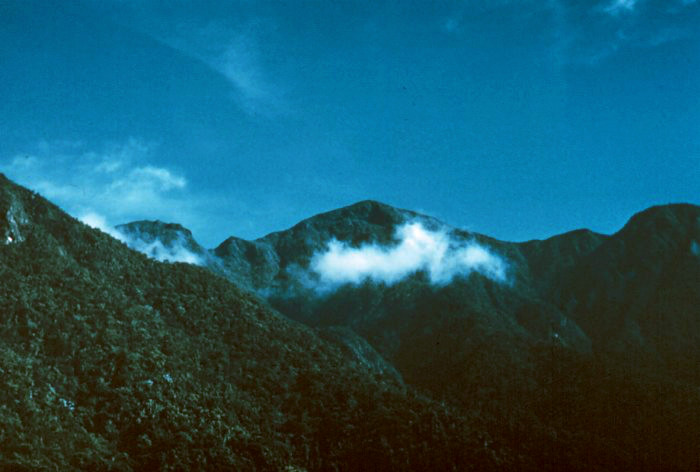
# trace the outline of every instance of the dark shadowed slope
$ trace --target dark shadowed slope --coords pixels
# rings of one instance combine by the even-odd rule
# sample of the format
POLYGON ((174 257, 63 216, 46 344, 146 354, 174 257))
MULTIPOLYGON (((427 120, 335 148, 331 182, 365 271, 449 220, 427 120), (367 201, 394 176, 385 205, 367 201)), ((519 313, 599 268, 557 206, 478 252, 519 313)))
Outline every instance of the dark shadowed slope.
POLYGON ((700 435, 700 399, 698 374, 699 262, 698 207, 690 205, 659 206, 634 216, 623 230, 609 237, 581 229, 540 241, 509 243, 448 227, 434 219, 370 200, 306 219, 294 227, 251 242, 231 237, 211 252, 228 278, 258 292, 280 311, 311 326, 322 328, 323 335, 364 365, 393 376, 435 398, 449 402, 477 422, 493 444, 520 457, 519 468, 530 466, 538 470, 644 469, 693 470, 700 464, 697 439, 700 435), (476 241, 508 263, 506 280, 495 280, 476 272, 458 275, 448 283, 433 284, 424 270, 391 284, 369 281, 323 288, 309 266, 314 255, 326 250, 331 239, 355 248, 369 244, 389 248, 397 246, 396 228, 405 223, 417 221, 430 230, 441 231, 457 246, 476 241))
MULTIPOLYGON (((508 243, 450 228, 434 219, 371 201, 367 201, 310 218, 285 231, 277 232, 252 242, 231 238, 213 251, 233 273, 264 294, 284 312, 293 317, 314 324, 349 325, 371 338, 375 323, 383 324, 378 330, 386 335, 387 326, 402 330, 419 316, 421 299, 429 319, 436 312, 445 312, 441 305, 449 305, 452 312, 481 313, 491 329, 545 341, 551 336, 579 351, 590 351, 592 342, 600 352, 637 352, 658 355, 671 364, 680 362, 681 357, 698 358, 699 312, 700 209, 693 205, 670 205, 653 208, 635 215, 622 230, 610 237, 581 229, 540 241, 508 243), (313 254, 324 251, 332 238, 354 247, 369 243, 391 247, 397 225, 416 220, 431 228, 443 228, 456 241, 476 240, 501 255, 508 265, 508 277, 504 284, 475 273, 457 278, 445 286, 431 286, 420 272, 392 286, 368 282, 358 285, 348 284, 328 293, 308 284, 310 260, 313 254)), ((390 339, 385 343, 372 339, 380 351, 391 354, 390 339)), ((685 364, 678 370, 689 372, 685 364)))
POLYGON ((699 352, 700 238, 698 231, 699 208, 688 204, 652 208, 633 217, 623 230, 609 237, 581 229, 540 241, 509 243, 450 228, 434 219, 368 200, 308 219, 291 228, 251 242, 230 237, 213 252, 236 280, 266 296, 270 303, 288 316, 335 333, 346 333, 343 339, 352 339, 353 331, 366 339, 388 364, 396 368, 405 381, 437 399, 446 400, 479 421, 495 442, 542 469, 647 469, 692 470, 700 464, 697 440, 700 434, 699 352), (419 221, 427 228, 444 231, 456 245, 475 240, 507 261, 507 280, 497 281, 476 272, 455 277, 450 283, 433 285, 424 271, 417 272, 394 284, 368 281, 319 290, 309 266, 313 255, 326 250, 332 238, 356 248, 368 244, 393 247, 396 227, 408 221, 419 221))
POLYGON ((661 362, 657 367, 680 379, 700 384, 700 278, 700 258, 696 249, 700 238, 700 207, 680 204, 654 207, 636 215, 618 232, 598 247, 572 270, 571 282, 562 289, 562 300, 569 308, 572 315, 589 334, 598 350, 623 357, 638 356, 638 361, 661 362))

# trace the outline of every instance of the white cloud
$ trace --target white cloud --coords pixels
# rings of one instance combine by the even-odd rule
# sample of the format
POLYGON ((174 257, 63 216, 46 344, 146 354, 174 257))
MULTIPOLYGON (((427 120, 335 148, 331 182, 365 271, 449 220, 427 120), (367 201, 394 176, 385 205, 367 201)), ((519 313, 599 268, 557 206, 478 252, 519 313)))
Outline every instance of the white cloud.
POLYGON ((98 172, 111 173, 118 171, 122 166, 124 162, 114 159, 105 159, 94 169, 98 172))
POLYGON ((94 212, 89 212, 79 217, 80 221, 111 236, 124 243, 132 249, 141 252, 153 259, 163 262, 181 262, 198 265, 203 265, 202 259, 196 254, 187 249, 186 242, 183 237, 177 239, 172 241, 166 246, 160 240, 146 239, 137 234, 128 234, 121 231, 110 225, 104 216, 94 212))
POLYGON ((186 248, 184 239, 177 240, 166 246, 159 240, 147 241, 136 238, 126 240, 127 245, 131 248, 145 254, 150 257, 159 261, 181 262, 198 265, 203 263, 200 257, 186 248))
POLYGON ((120 201, 122 205, 138 207, 146 202, 158 203, 170 190, 183 190, 186 186, 185 178, 174 174, 167 169, 150 166, 144 167, 135 167, 122 173, 118 177, 112 174, 115 178, 107 188, 107 192, 120 201))
POLYGON ((243 95, 249 100, 259 101, 269 100, 271 97, 270 87, 263 78, 257 55, 251 47, 244 47, 240 44, 230 44, 223 53, 213 60, 214 67, 226 77, 239 91, 243 95))
POLYGON ((62 141, 54 145, 44 141, 37 144, 35 152, 16 155, 5 165, 0 160, 0 170, 11 179, 38 192, 89 226, 100 230, 125 243, 130 247, 160 261, 183 262, 194 264, 202 264, 200 257, 188 250, 182 237, 165 246, 159 241, 147 241, 137 235, 127 235, 113 227, 107 220, 123 222, 140 219, 159 219, 186 223, 202 215, 196 200, 186 193, 187 182, 186 178, 169 169, 146 163, 152 152, 152 147, 136 139, 130 139, 119 145, 112 145, 100 152, 84 150, 82 145, 74 143, 69 146, 62 141))
POLYGON ((372 281, 393 284, 418 271, 426 271, 432 283, 439 284, 449 283, 456 276, 477 272, 495 280, 504 281, 506 276, 506 264, 501 258, 483 246, 475 242, 456 242, 446 232, 426 230, 419 222, 403 224, 396 231, 397 244, 390 247, 382 247, 375 244, 370 244, 355 248, 334 240, 329 243, 325 252, 314 254, 309 268, 319 276, 321 284, 333 286, 348 283, 356 284, 368 279, 372 281))
POLYGON ((88 213, 81 215, 78 219, 87 225, 93 228, 98 229, 103 232, 123 242, 126 242, 126 237, 120 232, 113 227, 108 224, 105 217, 94 212, 88 212, 88 213))
POLYGON ((553 33, 552 51, 554 60, 561 65, 586 66, 596 66, 605 62, 617 55, 633 49, 656 47, 660 45, 697 36, 693 13, 688 10, 697 6, 697 0, 674 0, 670 2, 659 0, 598 0, 592 4, 585 2, 575 2, 567 0, 548 0, 546 4, 551 14, 553 33))
POLYGON ((224 76, 232 85, 236 91, 236 98, 246 112, 253 114, 275 115, 286 111, 288 107, 280 86, 272 80, 263 64, 262 52, 253 27, 248 27, 249 31, 240 32, 233 37, 228 29, 222 28, 218 29, 209 27, 204 34, 212 36, 207 43, 209 47, 193 51, 195 55, 212 68, 224 76))
POLYGON ((604 12, 614 15, 618 15, 625 12, 630 12, 634 10, 639 0, 614 0, 604 8, 604 12))
MULTIPOLYGON (((200 62, 214 72, 220 75, 230 83, 232 90, 231 98, 240 104, 241 108, 249 114, 277 115, 288 111, 279 77, 270 68, 270 63, 265 62, 265 37, 276 28, 275 21, 269 17, 263 17, 236 6, 235 2, 224 2, 212 16, 207 8, 200 8, 188 2, 170 2, 166 12, 157 2, 116 0, 110 3, 110 20, 118 22, 129 29, 135 29, 164 45, 200 62)), ((105 0, 93 1, 101 8, 105 0)))
POLYGON ((65 149, 65 145, 52 147, 49 143, 40 143, 33 152, 20 154, 9 159, 6 165, 0 159, 0 170, 19 183, 36 191, 60 206, 70 214, 95 222, 94 215, 105 215, 108 220, 122 222, 140 219, 158 219, 190 224, 199 218, 201 204, 187 192, 187 179, 173 170, 148 163, 153 154, 153 147, 135 138, 120 144, 107 146, 103 150, 95 151, 78 148, 65 149))
POLYGON ((648 44, 651 46, 659 46, 685 38, 689 36, 689 32, 679 28, 667 28, 659 31, 653 36, 648 39, 648 44))
POLYGON ((270 27, 266 22, 257 19, 242 23, 231 23, 231 20, 219 20, 197 25, 186 22, 160 25, 164 30, 157 34, 150 30, 143 31, 162 43, 200 61, 212 70, 224 77, 231 85, 234 92, 232 96, 248 114, 275 115, 289 111, 284 97, 283 88, 270 72, 264 61, 264 49, 260 39, 260 31, 270 27))

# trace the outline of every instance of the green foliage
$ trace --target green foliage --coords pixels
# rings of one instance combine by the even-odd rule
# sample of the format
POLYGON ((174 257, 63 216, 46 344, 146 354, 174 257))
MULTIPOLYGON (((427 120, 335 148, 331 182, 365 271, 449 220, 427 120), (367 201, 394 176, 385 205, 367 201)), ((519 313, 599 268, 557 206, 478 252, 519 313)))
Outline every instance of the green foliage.
MULTIPOLYGON (((567 470, 697 470, 700 466, 700 400, 697 260, 684 257, 698 227, 674 221, 678 216, 695 224, 696 208, 652 212, 653 219, 638 218, 612 239, 581 231, 543 242, 498 246, 513 264, 512 285, 500 285, 474 275, 441 288, 430 287, 420 273, 391 287, 368 283, 314 299, 309 292, 270 300, 286 313, 323 327, 324 336, 271 310, 263 301, 203 269, 182 264, 160 264, 75 221, 48 202, 0 178, 0 217, 14 211, 12 224, 0 228, 22 237, 0 247, 0 470, 567 470), (348 325, 375 348, 353 341, 353 334, 327 326, 348 325), (650 247, 657 261, 637 263, 650 247)), ((337 229, 351 244, 391 239, 391 226, 407 216, 373 202, 364 202, 347 211, 322 215, 320 228, 311 220, 266 238, 277 252, 262 244, 253 251, 246 242, 230 242, 231 254, 245 253, 247 270, 254 274, 261 260, 259 280, 269 282, 281 265, 299 263, 337 229)))
POLYGON ((116 241, 69 218, 48 202, 6 182, 0 191, 0 202, 9 195, 21 204, 31 223, 22 228, 24 241, 0 247, 0 469, 19 470, 347 470, 441 470, 488 469, 497 463, 464 416, 454 409, 416 394, 392 377, 384 377, 348 359, 340 348, 321 339, 315 332, 270 310, 263 302, 201 268, 180 264, 160 264, 132 251, 116 241))

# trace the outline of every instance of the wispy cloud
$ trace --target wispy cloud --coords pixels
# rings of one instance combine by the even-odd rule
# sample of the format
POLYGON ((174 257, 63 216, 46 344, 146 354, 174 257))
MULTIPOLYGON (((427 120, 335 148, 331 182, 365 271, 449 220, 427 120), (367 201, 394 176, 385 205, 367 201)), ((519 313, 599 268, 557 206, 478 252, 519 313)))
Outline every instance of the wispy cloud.
POLYGON ((369 244, 355 248, 334 240, 329 243, 325 251, 314 254, 309 268, 320 278, 320 288, 326 288, 347 283, 359 283, 365 280, 393 284, 418 271, 425 271, 433 284, 447 284, 456 276, 477 272, 495 280, 506 280, 506 264, 500 257, 484 246, 474 241, 466 242, 453 240, 447 232, 427 230, 419 221, 405 224, 397 228, 395 237, 399 243, 392 246, 384 247, 374 244, 369 244))
POLYGON ((227 80, 231 86, 231 99, 239 103, 244 111, 252 115, 271 115, 286 114, 288 110, 284 85, 280 84, 279 77, 266 61, 266 34, 274 30, 274 21, 261 15, 255 4, 245 0, 241 2, 219 2, 214 7, 186 2, 169 2, 166 8, 158 1, 90 0, 99 10, 108 5, 109 18, 129 29, 136 30, 162 44, 198 61, 227 80))
POLYGON ((671 28, 673 27, 661 30, 657 32, 647 40, 650 46, 659 46, 685 38, 689 36, 689 32, 681 28, 671 28))
POLYGON ((150 22, 156 22, 159 26, 145 28, 144 32, 160 42, 186 55, 196 59, 226 79, 232 87, 232 98, 240 104, 243 110, 252 115, 276 115, 286 113, 288 109, 283 86, 276 80, 264 61, 265 44, 261 38, 262 32, 270 26, 260 19, 250 19, 242 23, 223 19, 212 20, 202 23, 196 23, 189 19, 166 19, 154 14, 150 22))
POLYGON ((105 217, 95 212, 91 211, 84 214, 79 217, 79 220, 91 227, 99 230, 123 242, 128 241, 124 234, 108 224, 105 217))
POLYGON ((19 183, 37 191, 89 226, 100 230, 157 260, 200 264, 201 259, 186 248, 183 241, 175 241, 166 247, 159 241, 146 240, 137 235, 124 233, 113 226, 114 221, 121 222, 138 219, 161 219, 181 221, 196 213, 196 200, 186 192, 187 182, 185 177, 170 169, 147 163, 154 147, 136 139, 130 139, 123 143, 107 146, 99 152, 86 150, 81 143, 51 142, 39 142, 32 152, 14 156, 5 163, 0 162, 0 170, 19 183))
POLYGON ((632 48, 648 48, 691 37, 697 34, 695 26, 698 16, 696 0, 675 0, 671 2, 658 0, 603 0, 596 3, 578 2, 570 0, 549 0, 547 4, 552 14, 552 22, 554 34, 553 50, 555 59, 562 65, 595 66, 616 55, 632 48))
POLYGON ((178 28, 174 34, 161 40, 184 53, 196 58, 227 79, 233 89, 233 97, 248 114, 274 115, 284 114, 288 109, 282 86, 274 81, 264 65, 262 54, 263 49, 256 30, 261 27, 257 21, 246 27, 237 27, 214 23, 199 27, 178 28))
POLYGON ((126 244, 134 250, 141 252, 154 259, 162 262, 166 261, 171 262, 181 262, 196 265, 202 265, 203 262, 200 256, 190 251, 186 248, 185 241, 181 239, 173 241, 166 246, 162 241, 158 240, 147 241, 142 239, 126 239, 126 244))
POLYGON ((222 75, 232 84, 236 91, 237 98, 245 110, 251 113, 280 113, 285 107, 284 99, 280 88, 272 83, 271 79, 265 72, 260 55, 260 46, 251 33, 247 33, 232 39, 227 38, 222 34, 218 40, 222 46, 220 52, 202 53, 201 58, 222 75))
POLYGON ((105 216, 109 220, 120 222, 133 219, 154 218, 179 221, 190 219, 195 214, 197 202, 187 191, 187 181, 184 176, 171 169, 150 164, 154 147, 137 139, 130 139, 123 143, 108 145, 99 151, 88 150, 79 144, 68 148, 62 144, 40 143, 32 151, 13 156, 4 162, 0 160, 0 170, 19 183, 35 190, 62 207, 77 218, 92 213, 105 216))
POLYGON ((453 5, 449 14, 442 16, 438 18, 440 29, 445 33, 457 36, 466 28, 469 22, 469 18, 474 16, 474 12, 490 12, 496 10, 509 10, 516 11, 520 14, 530 11, 534 8, 540 9, 539 1, 535 0, 491 0, 487 2, 472 0, 464 0, 453 5))
POLYGON ((632 12, 635 8, 639 1, 640 0, 614 0, 604 7, 604 11, 609 14, 614 16, 626 12, 632 12))
POLYGON ((181 234, 179 238, 172 240, 167 244, 149 235, 143 235, 125 232, 108 224, 105 217, 95 212, 89 212, 78 217, 81 221, 91 227, 99 230, 126 244, 131 248, 161 262, 182 262, 201 266, 204 262, 200 256, 191 251, 187 247, 187 243, 181 234))

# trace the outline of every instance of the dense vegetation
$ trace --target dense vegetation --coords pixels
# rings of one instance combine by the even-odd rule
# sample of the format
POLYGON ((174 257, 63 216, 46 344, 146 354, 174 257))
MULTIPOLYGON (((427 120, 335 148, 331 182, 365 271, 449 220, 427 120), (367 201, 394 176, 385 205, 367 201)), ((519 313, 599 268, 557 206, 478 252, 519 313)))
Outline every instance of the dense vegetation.
POLYGON ((2 179, 0 190, 0 210, 5 218, 0 229, 11 236, 14 242, 0 246, 0 383, 0 468, 14 470, 185 470, 192 469, 285 470, 384 469, 446 470, 490 467, 500 460, 460 412, 414 393, 391 376, 383 376, 360 365, 338 347, 323 340, 310 329, 274 313, 259 300, 205 270, 182 264, 162 264, 147 259, 112 239, 73 220, 50 203, 2 179))
MULTIPOLYGON (((700 240, 700 210, 691 206, 656 208, 637 216, 612 238, 580 230, 545 241, 511 244, 457 232, 457 237, 478 238, 509 259, 509 284, 498 283, 474 274, 434 288, 420 272, 395 285, 367 283, 322 293, 301 286, 293 275, 332 236, 355 245, 368 241, 390 243, 394 226, 408 218, 423 218, 425 225, 439 225, 437 221, 369 201, 327 214, 254 242, 230 238, 214 251, 217 272, 269 296, 267 302, 198 266, 156 263, 104 234, 82 225, 42 198, 0 177, 0 291, 0 469, 15 470, 534 470, 700 470, 700 309, 700 262, 691 245, 700 240)), ((162 227, 141 222, 131 230, 159 232, 162 227)), ((165 226, 176 241, 183 227, 165 226)))
POLYGON ((697 470, 700 466, 700 336, 700 208, 684 204, 655 207, 637 215, 619 232, 609 237, 581 229, 542 241, 510 243, 443 227, 455 241, 479 240, 508 260, 508 283, 495 282, 477 274, 457 278, 446 286, 433 286, 421 272, 393 285, 370 282, 319 292, 299 282, 298 272, 308 266, 309 258, 333 237, 354 247, 367 242, 390 245, 396 225, 416 219, 428 227, 441 227, 437 220, 369 200, 306 220, 292 228, 249 243, 231 238, 214 251, 228 267, 254 266, 267 276, 267 282, 252 278, 248 284, 258 286, 279 311, 313 326, 346 326, 364 337, 403 377, 406 382, 434 398, 443 400, 482 422, 479 428, 517 457, 518 469, 530 463, 535 469, 574 470, 697 470), (252 250, 270 255, 262 260, 248 257, 252 250))

